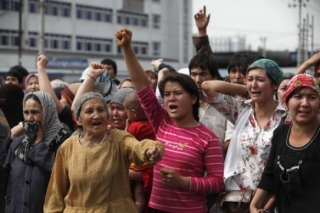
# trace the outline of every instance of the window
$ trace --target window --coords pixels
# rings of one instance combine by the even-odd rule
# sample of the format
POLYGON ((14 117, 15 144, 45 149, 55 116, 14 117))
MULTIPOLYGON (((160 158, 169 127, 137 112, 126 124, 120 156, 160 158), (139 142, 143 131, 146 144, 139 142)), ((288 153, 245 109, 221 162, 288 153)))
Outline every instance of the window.
POLYGON ((111 52, 112 39, 104 39, 88 37, 77 36, 76 39, 77 46, 77 50, 81 52, 92 52, 107 53, 111 52))
MULTIPOLYGON (((44 6, 45 4, 45 14, 47 15, 56 16, 67 17, 71 17, 71 3, 67 3, 55 1, 45 1, 44 6)), ((33 13, 38 13, 39 11, 38 6, 39 8, 39 1, 33 0, 29 0, 29 12, 34 11, 33 13), (35 10, 33 8, 34 6, 32 5, 35 5, 35 10)), ((79 14, 77 9, 77 18, 79 14)))
POLYGON ((152 55, 154 56, 158 56, 162 55, 160 53, 160 48, 161 48, 160 44, 161 46, 160 42, 153 42, 152 45, 152 55))
POLYGON ((101 19, 101 13, 97 12, 95 15, 95 20, 100 21, 101 19))
POLYGON ((92 20, 108 22, 112 22, 112 9, 104 8, 93 7, 82 5, 76 5, 77 14, 77 18, 79 19, 92 20))
POLYGON ((0 33, 0 46, 2 46, 8 48, 17 48, 15 47, 19 46, 19 38, 18 31, 10 30, 2 30, 1 28, 0 33))
POLYGON ((20 8, 20 1, 18 0, 1 0, 0 9, 0 10, 13 11, 18 12, 20 8))
POLYGON ((152 18, 153 16, 152 20, 153 24, 153 28, 158 29, 160 28, 160 15, 153 15, 152 18))
POLYGON ((58 49, 59 48, 59 44, 58 40, 54 39, 52 40, 51 41, 51 47, 54 49, 58 49))
POLYGON ((67 50, 71 49, 70 46, 70 41, 66 40, 62 41, 62 49, 67 50))
POLYGON ((32 13, 37 13, 38 11, 38 4, 35 2, 29 2, 29 12, 32 13))
POLYGON ((71 36, 67 35, 55 34, 45 34, 45 48, 49 50, 53 50, 57 51, 58 50, 62 51, 71 50, 71 36))
POLYGON ((142 42, 131 42, 134 52, 138 55, 143 56, 147 56, 148 54, 148 43, 142 42))
POLYGON ((130 25, 137 26, 147 27, 148 16, 145 14, 131 13, 120 11, 118 11, 117 14, 117 23, 120 24, 130 25))
POLYGON ((82 43, 81 42, 77 42, 77 50, 82 50, 82 43))
POLYGON ((9 44, 9 40, 7 35, 1 35, 1 45, 4 46, 8 46, 9 44))
POLYGON ((37 42, 36 38, 29 38, 29 47, 36 47, 37 46, 37 42))
POLYGON ((82 19, 82 9, 77 9, 77 17, 78 19, 82 19))
POLYGON ((12 46, 19 46, 20 40, 19 42, 19 37, 17 36, 13 36, 11 37, 12 41, 11 42, 12 46))

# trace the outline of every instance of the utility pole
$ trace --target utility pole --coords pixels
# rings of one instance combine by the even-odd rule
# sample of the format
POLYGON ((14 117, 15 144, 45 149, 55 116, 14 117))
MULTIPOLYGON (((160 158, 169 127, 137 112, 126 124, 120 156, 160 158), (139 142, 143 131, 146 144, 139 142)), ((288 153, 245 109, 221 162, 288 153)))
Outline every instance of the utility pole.
POLYGON ((261 37, 260 39, 262 42, 262 55, 265 59, 266 57, 266 45, 267 37, 261 37))
POLYGON ((22 36, 22 14, 23 4, 23 0, 20 0, 19 3, 19 17, 18 19, 19 23, 17 24, 19 24, 18 28, 19 26, 18 35, 19 42, 18 49, 18 63, 21 67, 22 63, 22 39, 23 41, 22 36))
POLYGON ((304 61, 308 59, 309 57, 309 53, 308 48, 309 50, 308 42, 309 44, 308 40, 309 42, 309 32, 308 34, 309 30, 309 14, 307 14, 305 29, 305 35, 306 33, 305 38, 305 52, 304 61))
POLYGON ((40 3, 39 8, 39 16, 40 20, 39 20, 40 22, 39 31, 38 54, 44 54, 44 24, 45 20, 43 19, 45 19, 44 14, 44 0, 40 0, 39 5, 40 3))
MULTIPOLYGON (((292 3, 294 4, 290 4, 287 6, 291 7, 291 6, 295 8, 297 6, 299 10, 298 31, 298 43, 297 60, 297 67, 299 67, 301 65, 302 61, 302 35, 301 30, 302 32, 301 21, 302 9, 303 5, 305 8, 306 4, 302 2, 304 1, 302 0, 297 0, 298 2, 298 4, 292 3)), ((310 0, 305 0, 308 1, 310 0)))

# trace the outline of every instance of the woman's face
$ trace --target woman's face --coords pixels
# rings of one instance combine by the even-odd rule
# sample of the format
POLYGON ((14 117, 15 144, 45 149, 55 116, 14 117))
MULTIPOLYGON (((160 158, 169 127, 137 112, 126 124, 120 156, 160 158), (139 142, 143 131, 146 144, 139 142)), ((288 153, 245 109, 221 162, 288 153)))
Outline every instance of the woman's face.
POLYGON ((164 103, 166 110, 171 118, 176 121, 182 120, 185 118, 189 117, 190 115, 193 116, 192 111, 193 104, 195 104, 197 99, 189 94, 180 84, 176 82, 171 82, 169 81, 165 84, 164 89, 164 103))
POLYGON ((99 135, 100 134, 104 134, 106 130, 106 124, 108 120, 107 115, 107 109, 105 103, 101 100, 97 98, 92 98, 83 103, 80 113, 79 117, 76 119, 77 125, 82 126, 83 131, 88 133, 89 134, 99 135))
POLYGON ((287 107, 293 122, 301 125, 305 124, 309 124, 317 120, 318 119, 318 115, 320 104, 320 100, 318 95, 313 89, 306 87, 305 87, 298 91, 288 100, 287 107))
POLYGON ((282 81, 278 88, 277 93, 278 99, 279 101, 283 106, 284 102, 284 96, 286 91, 287 85, 290 80, 291 79, 286 79, 282 81))
POLYGON ((158 80, 157 76, 154 72, 148 71, 147 70, 146 74, 148 78, 149 82, 150 83, 153 90, 156 91, 158 80))
POLYGON ((26 88, 28 92, 32 92, 39 91, 39 85, 38 78, 37 76, 33 76, 29 78, 27 83, 27 87, 26 88))
POLYGON ((127 80, 128 81, 124 81, 119 88, 119 89, 124 88, 134 88, 134 84, 133 86, 132 82, 127 80))
POLYGON ((248 72, 247 77, 247 89, 252 101, 262 103, 268 101, 273 100, 273 92, 277 89, 276 85, 271 83, 270 79, 269 79, 265 70, 261 69, 255 69, 248 72))
POLYGON ((128 117, 125 109, 123 105, 116 103, 111 103, 110 106, 110 111, 109 109, 110 115, 110 121, 113 126, 118 129, 123 130, 125 129, 126 125, 126 121, 128 117))
POLYGON ((43 116, 42 107, 40 103, 31 98, 30 98, 25 102, 24 107, 23 116, 24 114, 24 120, 28 122, 39 122, 41 123, 43 119, 43 116))

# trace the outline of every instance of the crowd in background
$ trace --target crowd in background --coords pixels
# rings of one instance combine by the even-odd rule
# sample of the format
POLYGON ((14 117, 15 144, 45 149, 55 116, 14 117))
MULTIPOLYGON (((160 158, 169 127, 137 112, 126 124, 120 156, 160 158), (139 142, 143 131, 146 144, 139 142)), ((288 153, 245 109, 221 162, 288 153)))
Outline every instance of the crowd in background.
POLYGON ((222 78, 218 70, 218 63, 210 46, 206 31, 210 18, 204 6, 194 17, 199 35, 192 38, 197 54, 190 60, 187 74, 158 59, 151 61, 149 69, 142 68, 131 46, 132 32, 128 29, 120 29, 115 35, 124 57, 129 77, 120 82, 117 78, 117 64, 111 59, 105 59, 100 62, 93 62, 79 77, 79 82, 70 84, 59 79, 50 80, 46 71, 48 58, 41 54, 37 56, 37 73, 30 73, 21 66, 14 66, 5 74, 0 91, 0 212, 81 212, 137 212, 141 213, 190 212, 236 212, 244 198, 229 204, 225 198, 233 192, 254 192, 241 212, 318 212, 317 201, 320 195, 320 87, 320 53, 315 54, 298 68, 295 73, 284 73, 275 61, 246 53, 235 54, 227 67, 228 77, 222 78), (304 74, 308 69, 313 71, 314 75, 304 74))

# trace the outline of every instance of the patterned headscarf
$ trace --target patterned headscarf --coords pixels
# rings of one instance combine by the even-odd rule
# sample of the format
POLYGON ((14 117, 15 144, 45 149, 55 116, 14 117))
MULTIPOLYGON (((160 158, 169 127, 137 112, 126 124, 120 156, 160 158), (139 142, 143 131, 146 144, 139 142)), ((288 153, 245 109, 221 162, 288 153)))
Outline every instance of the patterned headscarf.
MULTIPOLYGON (((39 99, 42 109, 42 120, 40 123, 42 129, 43 137, 42 141, 48 146, 54 146, 53 142, 54 143, 58 143, 63 135, 68 133, 65 131, 61 133, 61 130, 63 130, 63 126, 59 120, 58 115, 56 110, 56 106, 52 98, 48 93, 41 91, 31 92, 25 95, 23 102, 24 107, 26 102, 33 94, 39 99)), ((27 163, 29 162, 27 158, 27 154, 33 144, 36 137, 37 123, 33 123, 25 122, 24 126, 26 133, 21 145, 16 149, 15 154, 17 156, 22 160, 27 163), (31 129, 34 129, 34 131, 27 132, 31 129), (29 133, 32 135, 30 137, 29 133)))
POLYGON ((105 101, 101 94, 94 92, 90 92, 86 93, 80 96, 78 100, 77 100, 75 104, 73 114, 74 112, 74 116, 76 119, 79 118, 79 117, 82 107, 83 104, 90 99, 96 98, 101 100, 104 104, 105 102, 105 101))
POLYGON ((251 70, 258 68, 260 68, 264 69, 276 84, 279 85, 283 81, 284 75, 282 70, 278 65, 277 63, 269 59, 260 59, 255 61, 249 66, 248 72, 251 70))
POLYGON ((287 100, 290 95, 293 92, 297 89, 303 87, 307 87, 312 89, 317 92, 320 98, 320 92, 319 83, 317 80, 317 79, 310 75, 306 74, 298 74, 300 75, 296 75, 288 82, 284 98, 285 102, 289 101, 287 100))

